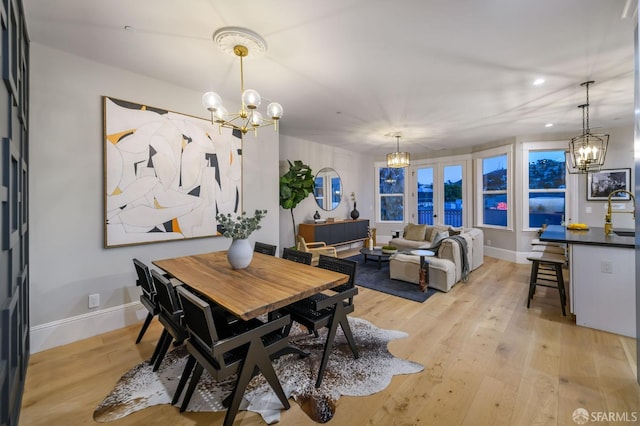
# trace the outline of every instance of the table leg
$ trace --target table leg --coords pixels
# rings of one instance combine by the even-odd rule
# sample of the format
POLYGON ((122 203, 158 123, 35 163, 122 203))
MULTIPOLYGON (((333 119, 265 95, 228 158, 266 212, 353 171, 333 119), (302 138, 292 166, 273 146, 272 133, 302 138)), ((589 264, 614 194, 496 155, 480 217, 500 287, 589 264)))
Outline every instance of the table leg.
POLYGON ((429 273, 428 262, 425 256, 420 256, 420 261, 419 284, 419 289, 422 293, 427 290, 429 278, 429 273))

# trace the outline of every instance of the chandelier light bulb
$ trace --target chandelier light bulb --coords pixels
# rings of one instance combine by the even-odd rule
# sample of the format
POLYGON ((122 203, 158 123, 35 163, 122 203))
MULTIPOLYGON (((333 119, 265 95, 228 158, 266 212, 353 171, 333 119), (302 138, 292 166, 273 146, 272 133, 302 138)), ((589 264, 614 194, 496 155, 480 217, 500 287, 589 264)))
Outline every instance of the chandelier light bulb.
POLYGON ((242 97, 242 101, 245 106, 249 109, 255 109, 259 107, 261 103, 261 98, 259 94, 256 90, 248 89, 243 92, 242 97))
POLYGON ((203 105, 208 111, 213 112, 220 108, 222 105, 222 99, 217 93, 213 92, 206 92, 202 97, 202 101, 203 105))
POLYGON ((225 122, 225 118, 228 114, 228 112, 226 108, 221 106, 215 111, 214 116, 214 122, 219 123, 223 123, 225 122))
POLYGON ((274 120, 276 120, 280 119, 283 115, 283 108, 280 104, 276 102, 271 102, 267 107, 267 112, 270 118, 274 120))
POLYGON ((253 111, 251 115, 250 122, 253 127, 259 127, 263 120, 262 115, 259 111, 253 111))

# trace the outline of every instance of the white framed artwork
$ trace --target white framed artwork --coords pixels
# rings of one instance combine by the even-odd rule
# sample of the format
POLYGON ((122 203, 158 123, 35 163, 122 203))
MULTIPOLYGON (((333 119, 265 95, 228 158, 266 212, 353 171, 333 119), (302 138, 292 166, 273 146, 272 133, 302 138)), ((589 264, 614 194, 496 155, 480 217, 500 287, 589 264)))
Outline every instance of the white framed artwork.
POLYGON ((105 248, 221 235, 217 230, 216 212, 238 214, 242 211, 242 137, 228 129, 222 129, 208 120, 118 99, 103 96, 104 124, 103 140, 104 150, 104 244, 105 248))

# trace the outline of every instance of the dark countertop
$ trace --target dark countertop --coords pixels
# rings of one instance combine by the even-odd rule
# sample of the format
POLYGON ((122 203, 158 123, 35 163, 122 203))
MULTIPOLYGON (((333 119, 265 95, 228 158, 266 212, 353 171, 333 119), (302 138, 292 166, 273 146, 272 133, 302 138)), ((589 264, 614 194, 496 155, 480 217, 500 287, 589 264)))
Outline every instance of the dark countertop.
MULTIPOLYGON (((635 237, 625 236, 619 236, 615 234, 605 235, 603 227, 593 227, 588 230, 567 230, 564 226, 556 225, 549 225, 539 238, 542 241, 572 244, 604 246, 627 248, 635 248, 635 237)), ((614 230, 629 231, 633 231, 633 229, 616 229, 614 230)))

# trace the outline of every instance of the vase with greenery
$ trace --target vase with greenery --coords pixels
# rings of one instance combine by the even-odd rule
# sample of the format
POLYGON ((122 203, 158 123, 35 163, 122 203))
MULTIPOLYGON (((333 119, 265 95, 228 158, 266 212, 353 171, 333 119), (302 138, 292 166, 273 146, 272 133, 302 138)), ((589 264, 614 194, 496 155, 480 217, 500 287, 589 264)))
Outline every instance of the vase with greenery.
POLYGON ((221 229, 222 235, 233 240, 227 254, 228 261, 234 269, 243 269, 249 266, 253 256, 253 250, 248 240, 248 238, 254 230, 261 229, 260 222, 267 214, 267 210, 260 210, 256 209, 253 217, 248 217, 245 212, 235 218, 230 214, 226 214, 217 213, 216 218, 221 229))
POLYGON ((290 210, 293 228, 294 240, 296 233, 296 227, 293 209, 313 192, 314 188, 314 177, 311 168, 300 161, 301 160, 297 160, 292 163, 288 160, 289 166, 289 170, 284 175, 280 177, 280 207, 290 210))

